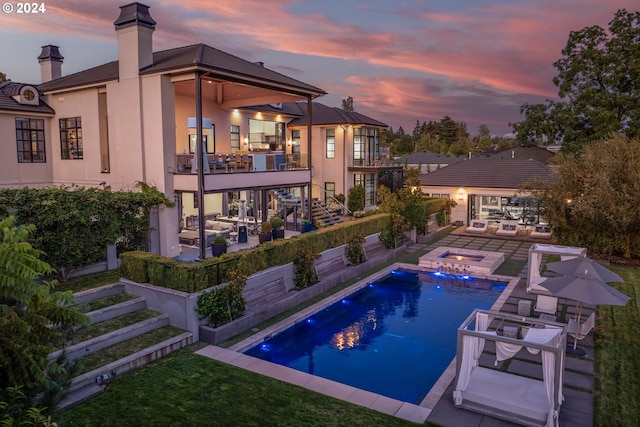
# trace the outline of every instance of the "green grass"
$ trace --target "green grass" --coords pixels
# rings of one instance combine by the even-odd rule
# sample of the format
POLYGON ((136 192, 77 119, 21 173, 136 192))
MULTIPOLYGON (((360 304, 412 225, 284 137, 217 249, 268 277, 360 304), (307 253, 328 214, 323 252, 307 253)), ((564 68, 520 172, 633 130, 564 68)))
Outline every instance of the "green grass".
POLYGON ((63 291, 69 290, 73 293, 89 289, 92 289, 101 286, 118 282, 121 277, 119 269, 111 270, 73 278, 63 283, 61 282, 56 285, 56 290, 63 291))
POLYGON ((408 426, 415 424, 276 380, 196 355, 186 350, 180 350, 164 358, 120 378, 108 387, 105 393, 62 413, 61 426, 154 426, 240 426, 244 427, 259 426, 346 426, 350 427, 367 426, 383 426, 387 427, 408 426))
POLYGON ((595 374, 594 427, 636 426, 640 425, 640 279, 640 270, 636 268, 612 267, 625 281, 613 286, 632 298, 625 307, 607 306, 599 306, 597 312, 595 339, 595 374))
POLYGON ((80 359, 81 367, 78 374, 87 372, 149 347, 184 332, 183 330, 170 326, 165 327, 154 330, 123 342, 98 351, 80 359))
POLYGON ((520 274, 527 262, 526 260, 521 260, 507 259, 495 270, 494 274, 498 275, 502 275, 516 277, 520 274))
POLYGON ((67 345, 72 345, 107 333, 136 323, 153 317, 159 315, 160 313, 156 311, 148 309, 140 310, 103 321, 98 323, 92 324, 77 331, 73 334, 72 339, 67 345))
POLYGON ((108 307, 114 305, 136 298, 136 296, 129 294, 123 293, 116 294, 93 300, 87 303, 79 304, 77 307, 80 312, 86 313, 108 307))

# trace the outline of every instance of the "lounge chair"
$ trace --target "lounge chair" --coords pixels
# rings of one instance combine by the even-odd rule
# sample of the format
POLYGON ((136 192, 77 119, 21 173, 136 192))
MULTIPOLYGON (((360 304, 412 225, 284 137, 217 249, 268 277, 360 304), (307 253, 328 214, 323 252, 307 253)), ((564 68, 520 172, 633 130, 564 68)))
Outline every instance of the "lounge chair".
POLYGON ((471 220, 470 224, 469 225, 466 230, 466 232, 475 233, 485 233, 487 229, 488 225, 488 221, 486 220, 471 220))
POLYGON ((518 232, 518 220, 503 220, 499 222, 498 228, 496 232, 497 235, 516 236, 518 232))
POLYGON ((539 238, 550 239, 551 237, 551 227, 548 225, 541 225, 539 224, 534 227, 530 234, 530 237, 535 238, 539 238))
POLYGON ((537 299, 536 304, 533 309, 535 313, 537 313, 541 319, 555 321, 557 316, 557 312, 558 298, 553 296, 541 295, 537 295, 537 299))
POLYGON ((588 334, 595 326, 595 312, 592 312, 590 316, 583 322, 578 325, 577 320, 573 318, 569 319, 567 327, 567 333, 573 337, 576 341, 585 338, 588 334))
POLYGON ((488 225, 488 221, 486 220, 471 220, 469 225, 466 230, 468 232, 480 233, 484 233, 487 229, 488 225))

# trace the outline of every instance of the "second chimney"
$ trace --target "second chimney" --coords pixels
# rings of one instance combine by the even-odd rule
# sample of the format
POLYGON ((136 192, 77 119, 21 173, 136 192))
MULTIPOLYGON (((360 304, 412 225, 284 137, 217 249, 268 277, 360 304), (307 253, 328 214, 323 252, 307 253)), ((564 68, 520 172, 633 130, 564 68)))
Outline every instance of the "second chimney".
POLYGON ((62 70, 63 56, 60 54, 58 46, 50 45, 46 45, 42 47, 41 54, 37 57, 41 67, 41 82, 44 83, 62 77, 62 70))

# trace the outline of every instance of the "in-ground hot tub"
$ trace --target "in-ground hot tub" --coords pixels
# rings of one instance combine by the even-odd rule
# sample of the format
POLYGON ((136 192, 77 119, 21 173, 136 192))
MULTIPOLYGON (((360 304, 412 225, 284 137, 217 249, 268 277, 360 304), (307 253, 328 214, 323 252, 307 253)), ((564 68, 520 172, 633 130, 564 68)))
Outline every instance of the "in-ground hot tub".
POLYGON ((504 254, 500 252, 495 252, 460 248, 444 247, 439 247, 426 254, 419 258, 419 266, 431 269, 454 273, 470 273, 490 275, 506 260, 504 254))

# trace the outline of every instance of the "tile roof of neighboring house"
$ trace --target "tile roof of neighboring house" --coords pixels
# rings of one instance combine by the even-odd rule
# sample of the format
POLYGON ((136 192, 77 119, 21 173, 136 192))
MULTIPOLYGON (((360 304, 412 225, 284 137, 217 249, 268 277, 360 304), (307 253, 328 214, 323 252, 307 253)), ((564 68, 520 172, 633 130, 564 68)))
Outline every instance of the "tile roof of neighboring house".
MULTIPOLYGON (((337 125, 341 124, 354 125, 363 125, 387 128, 388 125, 379 121, 354 111, 353 112, 345 111, 340 108, 327 106, 318 102, 312 102, 312 115, 313 125, 337 125)), ((291 121, 287 126, 306 126, 307 123, 306 118, 307 106, 306 102, 290 103, 295 104, 300 110, 300 117, 291 121)))
MULTIPOLYGON (((550 158, 554 157, 554 153, 543 147, 530 146, 524 147, 517 147, 499 152, 481 153, 472 154, 472 158, 493 158, 497 157, 504 158, 508 157, 533 159, 546 164, 550 158)), ((406 160, 408 164, 443 164, 447 163, 452 164, 469 159, 467 155, 443 155, 428 151, 423 151, 402 156, 402 162, 406 160)))
POLYGON ((441 154, 428 151, 423 151, 402 156, 401 162, 405 162, 405 159, 407 164, 415 165, 422 164, 420 165, 435 164, 453 164, 467 159, 467 156, 461 155, 441 155, 441 154))
MULTIPOLYGON (((326 94, 323 90, 266 68, 261 65, 240 58, 204 44, 196 44, 157 52, 153 53, 153 64, 139 72, 143 75, 147 74, 167 72, 174 70, 197 69, 208 72, 210 76, 241 83, 256 84, 263 87, 286 89, 297 94, 310 94, 314 96, 318 96, 326 94)), ((102 65, 66 76, 41 84, 38 88, 44 92, 95 84, 117 79, 119 74, 118 61, 113 61, 102 65)))
POLYGON ((31 113, 41 113, 54 115, 55 111, 40 99, 39 101, 39 105, 33 105, 21 104, 12 97, 18 95, 22 87, 26 85, 26 84, 8 81, 10 82, 0 83, 0 110, 20 112, 31 113))
POLYGON ((422 186, 472 187, 501 188, 511 188, 515 189, 528 180, 535 177, 539 177, 546 180, 552 180, 552 172, 551 167, 536 160, 522 157, 493 156, 489 158, 473 158, 435 171, 427 175, 421 176, 420 181, 422 186))

